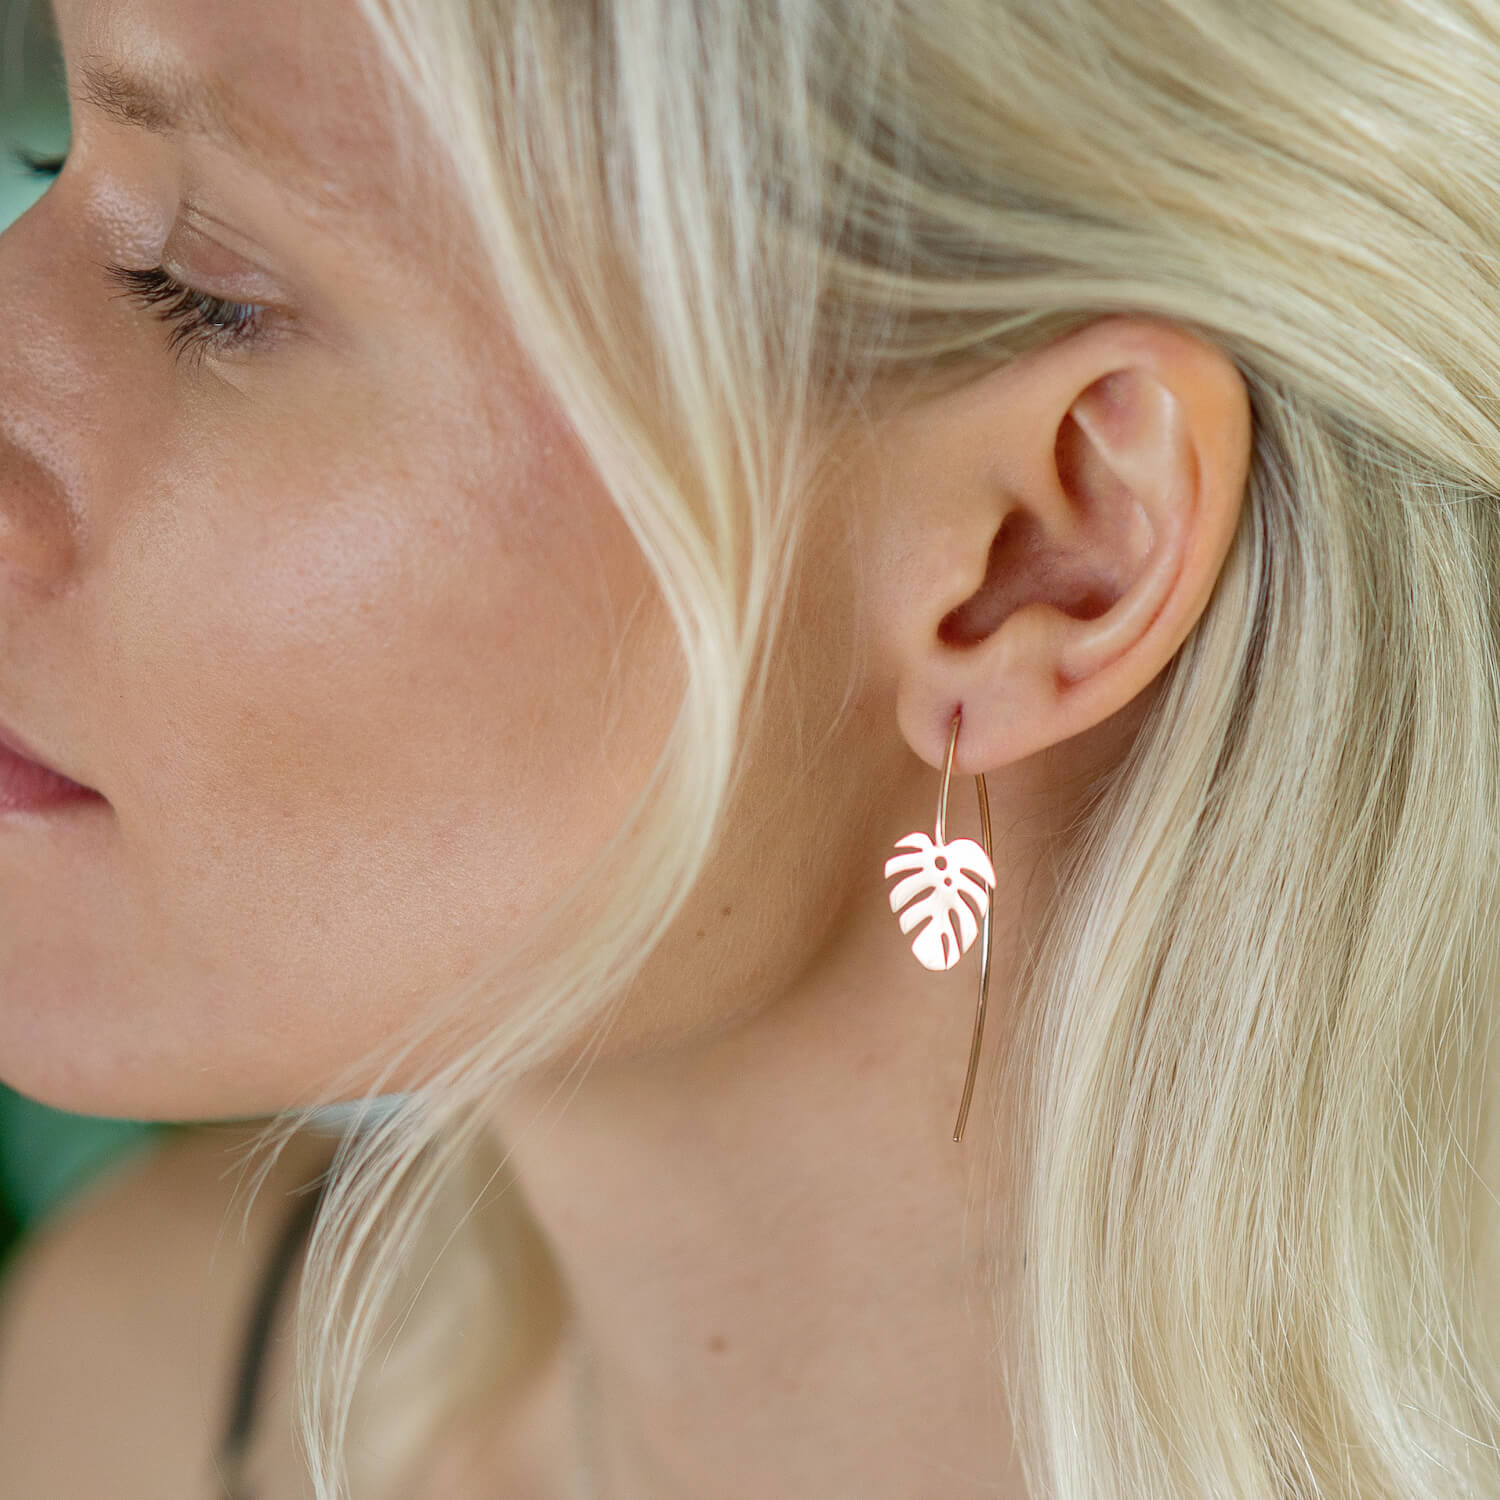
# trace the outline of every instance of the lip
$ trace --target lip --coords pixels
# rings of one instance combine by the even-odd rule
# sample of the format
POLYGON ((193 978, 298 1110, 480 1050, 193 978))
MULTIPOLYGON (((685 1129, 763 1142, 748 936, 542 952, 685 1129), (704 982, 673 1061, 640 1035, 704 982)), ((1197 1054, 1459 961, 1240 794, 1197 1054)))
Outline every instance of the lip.
POLYGON ((0 816, 12 812, 42 812, 84 802, 103 800, 98 792, 72 780, 43 761, 9 730, 0 725, 0 816))

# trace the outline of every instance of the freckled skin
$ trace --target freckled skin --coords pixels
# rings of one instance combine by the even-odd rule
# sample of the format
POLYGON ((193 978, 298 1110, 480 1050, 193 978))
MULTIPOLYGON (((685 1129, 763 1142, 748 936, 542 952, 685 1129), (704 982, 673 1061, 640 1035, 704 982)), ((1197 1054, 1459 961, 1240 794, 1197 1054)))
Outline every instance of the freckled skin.
MULTIPOLYGON (((0 240, 0 408, 0 614, 7 644, 0 717, 109 802, 39 825, 15 819, 0 828, 0 1055, 7 1080, 67 1107, 147 1115, 221 1115, 279 1107, 385 1036, 419 999, 466 973, 601 842, 662 728, 642 711, 619 728, 606 776, 606 676, 623 621, 648 582, 637 550, 562 420, 530 377, 496 307, 480 321, 457 291, 424 281, 423 238, 380 192, 383 121, 370 118, 324 165, 370 217, 325 235, 296 218, 278 181, 213 146, 156 139, 79 109, 70 166, 45 199, 0 240), (95 264, 156 265, 164 248, 216 293, 253 274, 297 309, 299 330, 264 351, 176 366, 152 314, 112 297, 95 264), (190 199, 228 227, 184 228, 178 209, 190 199)), ((254 108, 314 137, 327 103, 359 88, 355 21, 343 8, 275 2, 241 11, 174 0, 129 5, 73 0, 58 7, 70 69, 94 46, 127 61, 164 37, 189 68, 234 68, 254 108)), ((642 672, 670 648, 658 615, 638 615, 625 661, 642 672)))
MULTIPOLYGON (((479 255, 434 181, 414 203, 389 187, 395 121, 369 106, 377 54, 350 4, 222 7, 191 0, 61 0, 58 23, 71 74, 96 55, 121 65, 162 54, 193 75, 222 74, 254 118, 315 155, 321 186, 353 216, 305 209, 292 171, 194 140, 157 138, 78 105, 70 163, 50 192, 0 240, 0 630, 0 720, 108 802, 46 822, 0 821, 0 1078, 64 1108, 150 1119, 261 1114, 308 1098, 507 943, 607 840, 665 742, 681 687, 677 646, 640 552, 571 431, 513 338, 499 299, 477 295, 479 255), (261 349, 175 362, 165 323, 118 295, 99 268, 111 261, 140 270, 168 260, 187 285, 293 314, 261 349)), ((763 1002, 825 939, 839 907, 824 894, 863 868, 849 841, 868 837, 867 793, 845 752, 836 795, 810 771, 790 698, 712 872, 658 955, 611 1046, 655 1045, 763 1002), (808 854, 806 828, 836 818, 841 831, 808 854)), ((848 596, 825 565, 813 604, 821 640, 847 634, 848 596)), ((843 686, 832 652, 802 670, 796 691, 836 704, 843 686)), ((894 730, 872 752, 908 774, 913 763, 894 730)))
MULTIPOLYGON (((390 167, 405 120, 353 1, 58 0, 58 22, 72 85, 91 58, 128 70, 154 59, 231 91, 241 134, 267 133, 267 157, 140 131, 79 103, 68 168, 0 246, 0 722, 108 801, 42 820, 0 817, 0 1079, 64 1108, 153 1119, 263 1114, 315 1097, 479 967, 509 953, 615 832, 667 740, 685 683, 678 644, 640 549, 514 331, 439 171, 396 185, 390 167), (169 266, 187 286, 271 308, 264 345, 177 362, 156 312, 121 297, 102 265, 169 266)), ((1243 489, 1244 393, 1204 383, 1199 345, 1117 318, 913 413, 830 438, 837 457, 810 508, 760 734, 706 870, 607 1032, 608 1055, 644 1060, 803 1010, 835 953, 858 971, 847 1000, 866 1026, 879 998, 900 1027, 922 1015, 943 1058, 967 1056, 969 1006, 933 1007, 888 906, 882 867, 898 837, 928 827, 954 703, 966 707, 956 773, 989 767, 1003 886, 1029 889, 1028 869, 1004 850, 1005 799, 1027 810, 1081 785, 1128 744, 1152 683, 1209 595, 1243 489), (1168 371, 1226 479, 1175 605, 1101 617, 1107 651, 1085 627, 1182 528, 1167 509, 1150 526, 1084 429, 1093 382, 1132 361, 1168 371), (1150 651, 1124 652, 1130 630, 1161 615, 1150 651)), ((1139 467, 1179 454, 1153 427, 1129 456, 1139 467)), ((1112 432, 1130 415, 1111 387, 1100 420, 1112 432)), ((1165 479, 1142 493, 1194 497, 1165 479)), ((997 928, 1019 901, 996 892, 997 928)))
MULTIPOLYGON (((285 172, 81 115, 68 170, 0 246, 0 722, 108 802, 42 821, 0 817, 0 1078, 71 1109, 177 1119, 263 1113, 303 1100, 388 1039, 450 983, 510 947, 616 829, 665 741, 683 685, 678 653, 638 548, 511 335, 498 299, 477 295, 479 259, 433 175, 408 196, 392 192, 393 121, 352 0, 58 0, 70 69, 93 49, 124 63, 170 52, 192 74, 215 73, 317 159, 320 196, 356 206, 353 218, 308 220, 285 172), (161 258, 218 296, 291 308, 289 336, 231 358, 178 367, 151 313, 109 296, 100 261, 147 268, 161 258)), ((553 1066, 523 1080, 494 1117, 599 1370, 606 1468, 621 1494, 754 1495, 927 1497, 962 1476, 970 1494, 1024 1495, 1000 1395, 990 1300, 1014 1274, 1013 1124, 995 1088, 1015 1016, 1009 977, 1024 971, 1093 788, 1129 751, 1165 666, 1199 619, 1237 529, 1250 446, 1249 396, 1234 363, 1199 340, 1137 318, 1100 321, 911 410, 882 414, 811 509, 761 731, 705 872, 608 1031, 608 1054, 542 1130, 531 1129, 557 1092, 553 1066), (930 828, 954 705, 962 703, 951 834, 977 833, 971 774, 986 773, 996 841, 990 1058, 965 1142, 949 1138, 973 1029, 975 963, 924 973, 889 908, 883 869, 897 839, 930 828)), ((563 1494, 568 1444, 555 1442, 544 1483, 516 1483, 508 1456, 474 1493, 563 1494)), ((572 1387, 558 1374, 535 1402, 554 1414, 526 1430, 571 1433, 572 1387)))

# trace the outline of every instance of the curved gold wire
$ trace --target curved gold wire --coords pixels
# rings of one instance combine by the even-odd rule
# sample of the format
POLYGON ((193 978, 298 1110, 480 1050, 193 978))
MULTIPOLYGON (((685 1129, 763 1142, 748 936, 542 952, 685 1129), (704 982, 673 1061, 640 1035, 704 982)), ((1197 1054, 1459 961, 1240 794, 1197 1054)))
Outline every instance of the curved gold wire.
MULTIPOLYGON (((986 1011, 991 957, 991 932, 994 889, 985 904, 982 934, 980 987, 965 1083, 953 1137, 954 1142, 961 1142, 973 1093, 981 1050, 983 1025, 986 1011)), ((963 708, 959 705, 951 725, 937 810, 935 840, 940 845, 946 843, 946 815, 952 768, 963 708)), ((982 773, 976 779, 984 851, 993 866, 992 834, 986 784, 982 773)))
MULTIPOLYGON (((953 1138, 956 1142, 961 1141, 977 1074, 989 984, 991 951, 991 927, 994 896, 993 888, 983 918, 980 986, 966 1080, 953 1138)), ((977 774, 976 779, 984 850, 993 867, 993 854, 987 789, 983 774, 977 774)))

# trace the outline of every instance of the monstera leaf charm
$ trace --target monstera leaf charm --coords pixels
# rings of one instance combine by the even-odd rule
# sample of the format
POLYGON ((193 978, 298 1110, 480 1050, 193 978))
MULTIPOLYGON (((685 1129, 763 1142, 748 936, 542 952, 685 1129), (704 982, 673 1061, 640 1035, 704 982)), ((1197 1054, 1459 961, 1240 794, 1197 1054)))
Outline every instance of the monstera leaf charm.
POLYGON ((895 845, 909 852, 892 856, 885 864, 885 876, 906 875, 890 892, 891 911, 900 913, 899 925, 904 934, 921 925, 921 930, 911 944, 914 955, 928 970, 946 970, 957 964, 978 936, 978 919, 985 916, 996 877, 990 858, 979 844, 967 837, 944 842, 921 832, 909 834, 895 845))

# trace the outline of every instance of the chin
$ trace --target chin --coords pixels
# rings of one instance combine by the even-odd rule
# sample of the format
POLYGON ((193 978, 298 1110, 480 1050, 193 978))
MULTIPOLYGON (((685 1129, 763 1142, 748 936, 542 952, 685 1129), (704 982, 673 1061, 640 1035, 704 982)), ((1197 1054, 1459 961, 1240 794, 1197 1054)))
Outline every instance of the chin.
POLYGON ((75 1114, 145 1122, 175 1122, 254 1118, 273 1114, 289 1102, 271 1079, 257 1078, 247 1059, 242 1070, 221 1055, 195 1056, 186 1040, 193 1028, 133 1012, 130 996, 64 987, 0 985, 0 1084, 49 1108, 75 1114))

